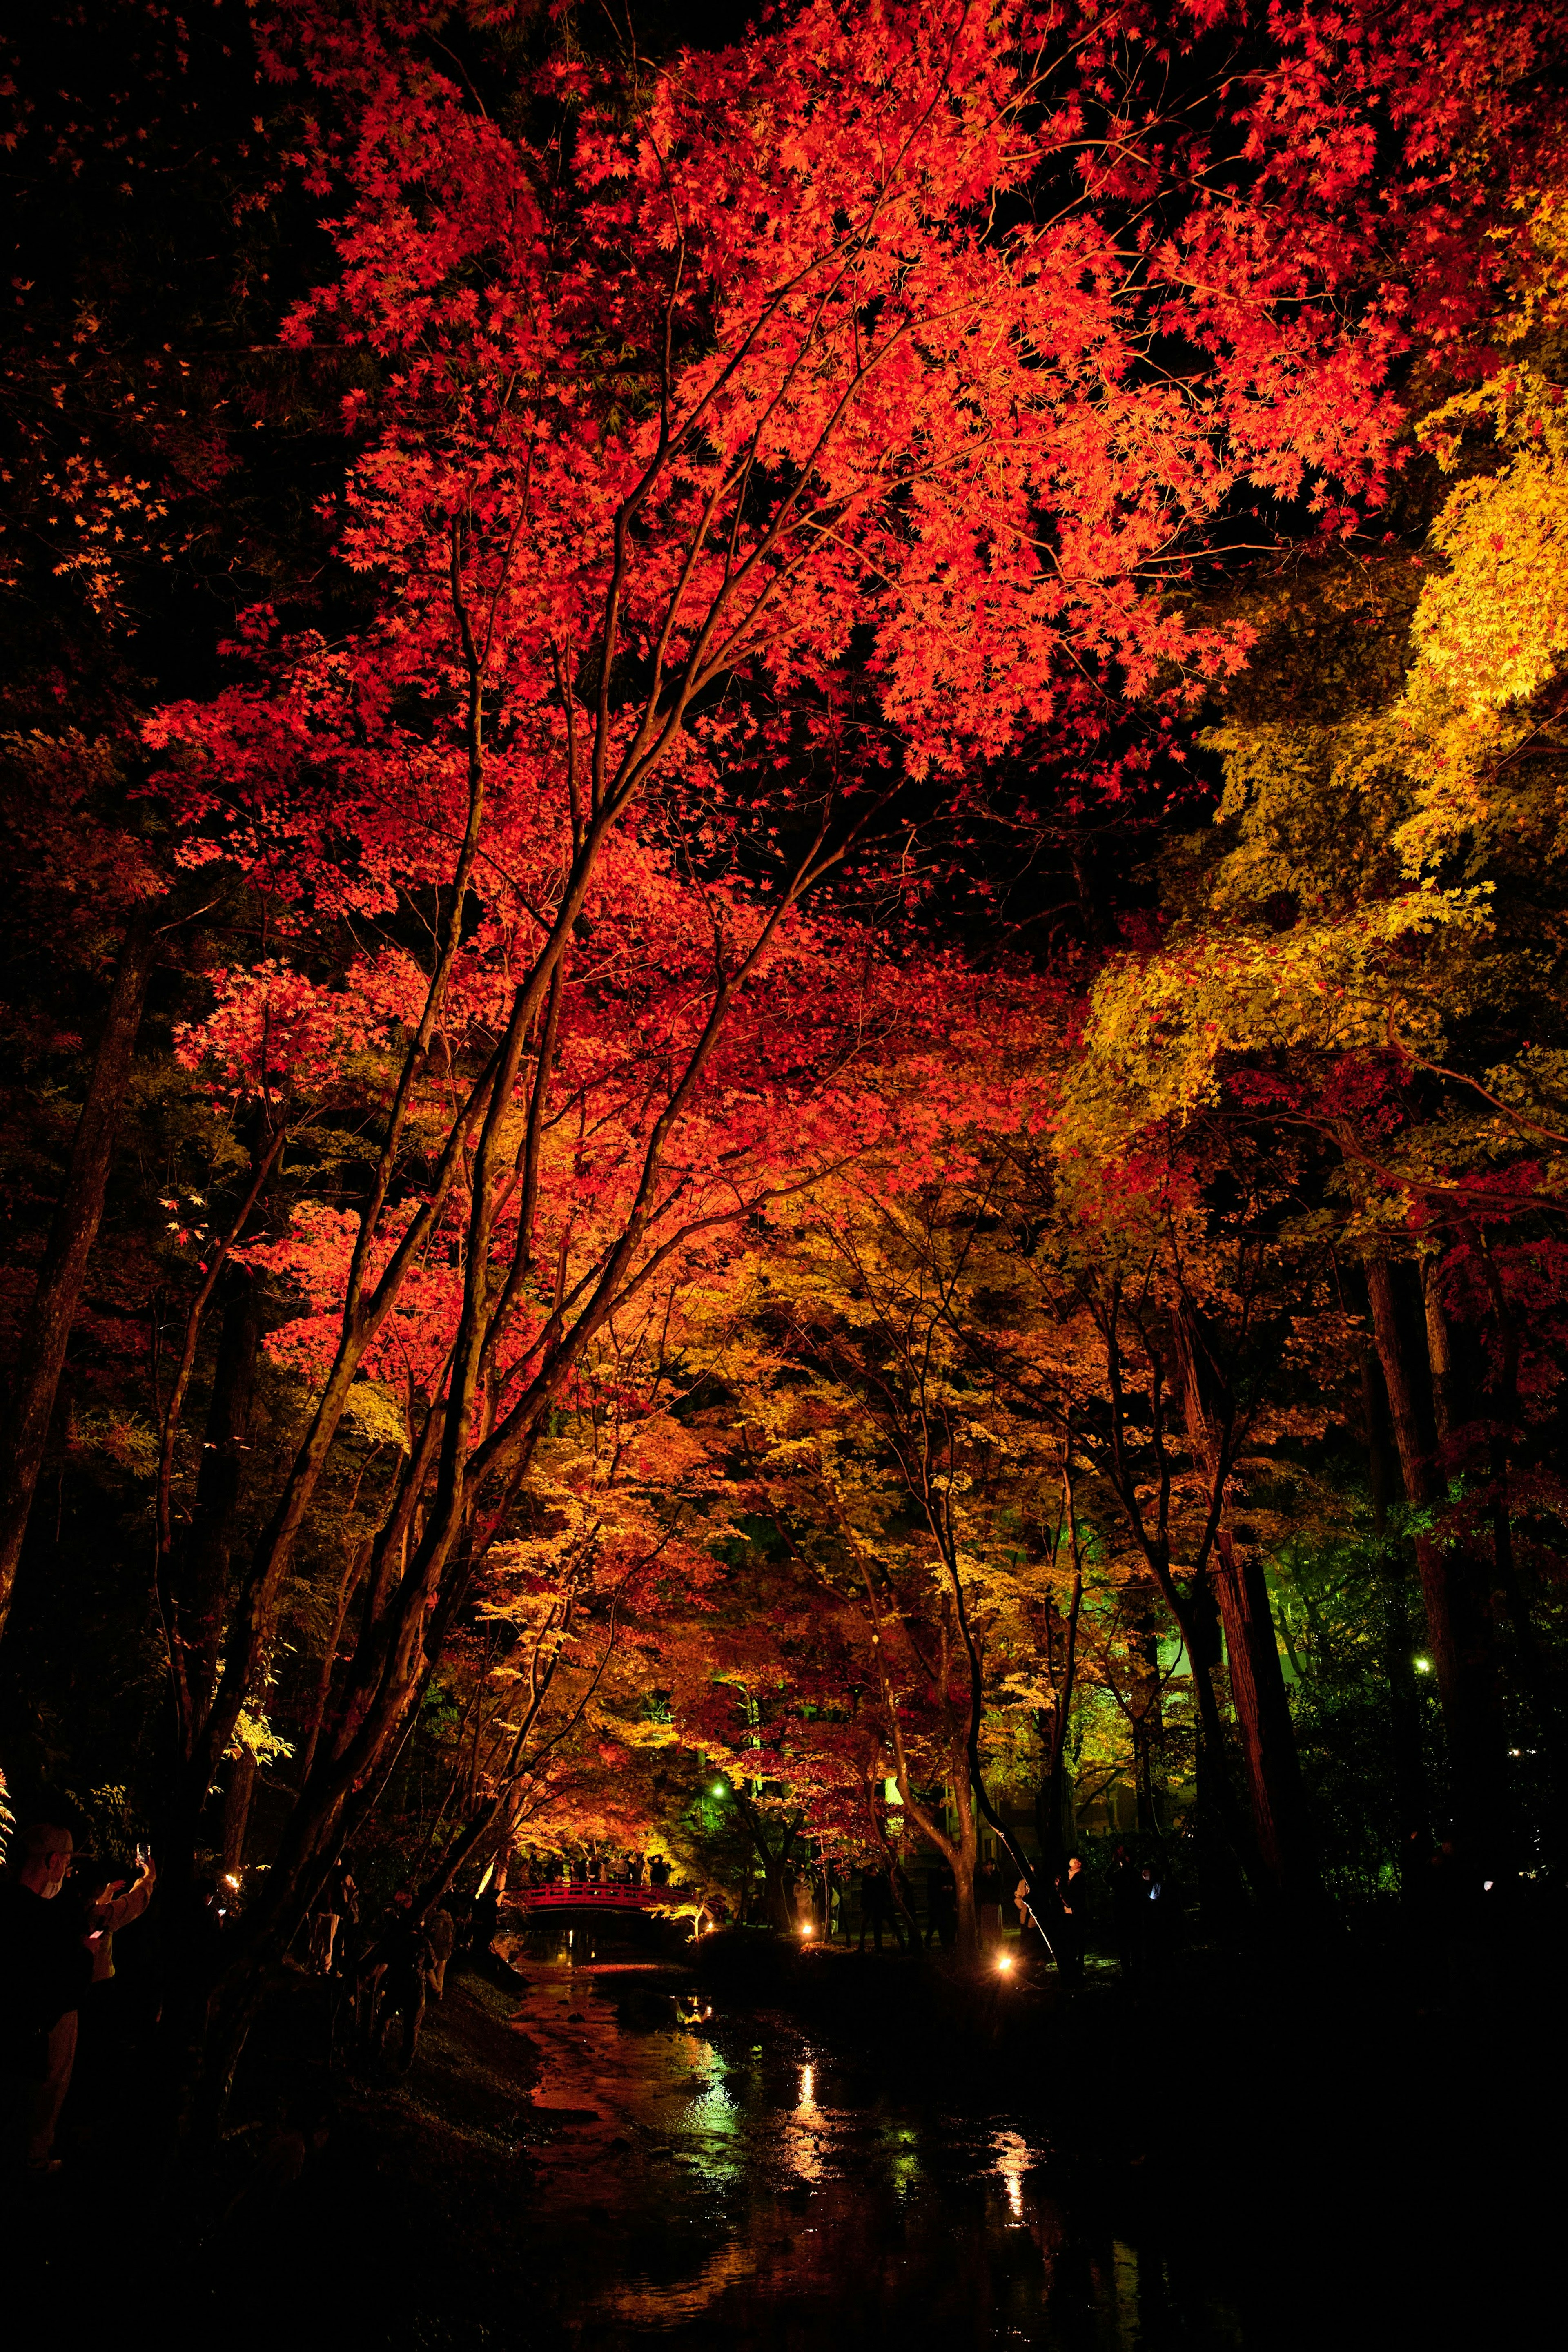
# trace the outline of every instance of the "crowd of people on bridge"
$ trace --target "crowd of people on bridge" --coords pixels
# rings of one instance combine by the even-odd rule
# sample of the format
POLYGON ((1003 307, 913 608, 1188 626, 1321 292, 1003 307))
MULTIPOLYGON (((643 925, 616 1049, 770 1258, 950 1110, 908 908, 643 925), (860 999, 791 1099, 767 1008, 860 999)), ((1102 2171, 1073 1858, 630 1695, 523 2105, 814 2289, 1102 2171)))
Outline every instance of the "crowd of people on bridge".
POLYGON ((531 1844, 521 1859, 521 1881, 528 1887, 559 1887, 567 1885, 641 1887, 661 1890, 673 1886, 672 1865, 664 1853, 637 1851, 603 1850, 595 1843, 542 1854, 531 1844))

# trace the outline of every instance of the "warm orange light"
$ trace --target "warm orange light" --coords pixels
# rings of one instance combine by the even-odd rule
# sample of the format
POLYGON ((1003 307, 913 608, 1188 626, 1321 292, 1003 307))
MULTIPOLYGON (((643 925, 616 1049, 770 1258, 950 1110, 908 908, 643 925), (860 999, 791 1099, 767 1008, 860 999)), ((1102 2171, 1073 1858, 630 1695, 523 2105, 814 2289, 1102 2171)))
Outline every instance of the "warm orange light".
POLYGON ((1016 1964, 1015 1956, 1009 1952, 1005 1951, 998 1954, 996 1964, 998 1971, 1004 1974, 1011 1973, 1016 1964))
POLYGON ((808 1938, 814 1937, 816 1930, 814 1924, 808 1922, 800 1924, 800 1932, 803 1937, 808 1938))

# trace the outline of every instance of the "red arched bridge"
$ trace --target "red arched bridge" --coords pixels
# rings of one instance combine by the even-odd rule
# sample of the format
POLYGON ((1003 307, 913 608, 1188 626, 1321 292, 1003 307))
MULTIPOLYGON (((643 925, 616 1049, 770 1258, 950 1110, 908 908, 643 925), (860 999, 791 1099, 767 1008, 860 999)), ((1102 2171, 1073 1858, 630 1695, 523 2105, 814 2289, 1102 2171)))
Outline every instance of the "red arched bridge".
POLYGON ((532 1915, 570 1910, 650 1912, 674 1907, 689 1897, 681 1887, 633 1885, 622 1882, 559 1881, 510 1890, 519 1908, 532 1915))

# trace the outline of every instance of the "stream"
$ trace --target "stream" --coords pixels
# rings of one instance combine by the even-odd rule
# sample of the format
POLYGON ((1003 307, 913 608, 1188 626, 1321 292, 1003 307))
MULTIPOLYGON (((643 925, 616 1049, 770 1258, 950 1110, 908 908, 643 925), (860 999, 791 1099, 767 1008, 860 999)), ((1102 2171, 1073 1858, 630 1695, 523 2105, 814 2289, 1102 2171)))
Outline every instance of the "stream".
POLYGON ((1213 2274, 1173 2239, 1095 2210, 1037 2113, 914 2103, 891 2092, 854 2054, 823 2045, 790 2018, 763 2011, 717 2009, 673 1970, 595 1954, 591 1935, 553 1930, 525 1936, 509 1955, 525 1984, 516 2021, 538 2045, 544 2063, 528 2134, 535 2182, 525 2226, 536 2242, 543 2339, 609 2352, 653 2335, 733 2352, 791 2352, 798 2346, 1020 2344, 1085 2352, 1171 2346, 1240 2347, 1244 2336, 1213 2274))

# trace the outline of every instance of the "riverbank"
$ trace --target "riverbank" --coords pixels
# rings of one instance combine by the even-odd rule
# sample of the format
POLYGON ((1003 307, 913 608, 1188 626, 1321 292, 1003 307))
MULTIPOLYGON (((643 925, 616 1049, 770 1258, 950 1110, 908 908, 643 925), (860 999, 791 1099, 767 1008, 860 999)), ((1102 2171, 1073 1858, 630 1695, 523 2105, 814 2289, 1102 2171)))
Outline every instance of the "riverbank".
POLYGON ((486 2345, 530 2292, 526 2265, 507 2258, 530 2192, 539 2052, 513 2024, 517 1981, 499 1963, 450 1972, 444 2000, 429 2005, 416 2058, 402 2082, 374 2084, 329 2062, 329 1985, 303 1975, 288 1983, 248 2049, 225 2136, 194 2164, 169 2159, 145 2126, 152 2108, 133 2081, 122 2109, 91 2134, 69 2139, 63 2170, 8 2200, 6 2234, 15 2261, 25 2247, 35 2295, 69 2340, 152 2324, 174 2345, 266 2346, 430 2347, 486 2345))

